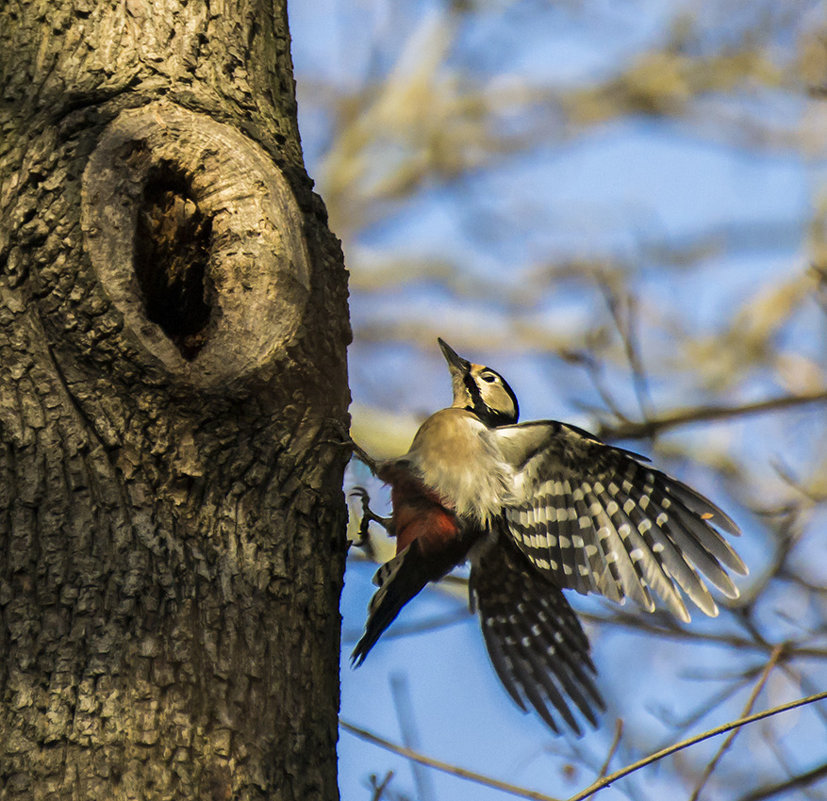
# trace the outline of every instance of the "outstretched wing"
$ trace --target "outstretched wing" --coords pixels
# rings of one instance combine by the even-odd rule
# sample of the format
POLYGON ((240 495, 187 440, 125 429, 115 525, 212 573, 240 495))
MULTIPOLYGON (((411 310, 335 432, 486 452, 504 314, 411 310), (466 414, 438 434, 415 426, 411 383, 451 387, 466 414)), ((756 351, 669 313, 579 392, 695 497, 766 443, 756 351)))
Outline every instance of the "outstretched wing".
POLYGON ((527 701, 554 731, 559 733, 558 723, 553 714, 554 709, 578 735, 582 731, 570 707, 571 701, 594 727, 598 724, 594 709, 604 709, 604 704, 592 680, 595 669, 589 655, 589 644, 577 618, 559 588, 532 567, 506 535, 502 535, 501 542, 473 560, 470 577, 471 601, 478 609, 486 645, 492 662, 504 686, 520 708, 527 712, 527 701))
POLYGON ((726 570, 746 575, 748 569, 715 528, 734 535, 741 533, 735 523, 713 503, 679 481, 641 462, 645 457, 604 444, 581 429, 550 420, 497 428, 497 440, 504 458, 514 472, 513 486, 502 510, 509 534, 531 562, 560 586, 574 589, 582 593, 596 592, 618 602, 630 596, 650 612, 655 609, 650 590, 660 596, 674 615, 687 622, 689 617, 680 589, 706 614, 714 617, 718 610, 700 574, 730 599, 739 595, 726 570))

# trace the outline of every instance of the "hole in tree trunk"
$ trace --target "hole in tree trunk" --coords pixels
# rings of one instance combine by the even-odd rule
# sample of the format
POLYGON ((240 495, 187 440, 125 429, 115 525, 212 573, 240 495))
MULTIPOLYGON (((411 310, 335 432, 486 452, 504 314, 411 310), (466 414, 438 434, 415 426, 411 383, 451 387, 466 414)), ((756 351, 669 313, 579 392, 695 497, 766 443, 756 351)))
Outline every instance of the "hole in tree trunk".
POLYGON ((170 165, 159 165, 148 176, 137 218, 134 257, 134 266, 143 298, 146 316, 160 327, 187 360, 193 360, 205 343, 210 315, 209 297, 212 291, 206 269, 210 250, 212 226, 210 217, 204 215, 193 198, 187 180, 170 165))

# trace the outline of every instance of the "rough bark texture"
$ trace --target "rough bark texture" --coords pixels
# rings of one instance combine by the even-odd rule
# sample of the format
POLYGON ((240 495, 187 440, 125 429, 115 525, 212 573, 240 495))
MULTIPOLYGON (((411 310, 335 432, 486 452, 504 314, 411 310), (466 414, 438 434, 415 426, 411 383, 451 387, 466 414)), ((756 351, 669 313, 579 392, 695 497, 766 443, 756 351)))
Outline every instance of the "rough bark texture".
POLYGON ((341 425, 346 420, 346 287, 341 255, 301 162, 284 2, 178 2, 174 0, 12 0, 0 5, 0 642, 0 799, 335 799, 339 633, 338 601, 344 558, 341 425))

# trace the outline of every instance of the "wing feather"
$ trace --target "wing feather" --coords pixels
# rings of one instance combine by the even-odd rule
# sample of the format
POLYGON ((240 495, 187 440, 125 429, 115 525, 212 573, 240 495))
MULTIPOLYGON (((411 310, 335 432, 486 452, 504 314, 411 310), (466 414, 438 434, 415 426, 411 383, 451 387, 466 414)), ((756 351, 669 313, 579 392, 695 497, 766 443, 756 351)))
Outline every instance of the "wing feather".
POLYGON ((605 707, 592 678, 595 669, 589 654, 589 644, 577 618, 558 587, 548 581, 544 573, 532 570, 527 559, 504 533, 496 546, 473 557, 470 582, 471 596, 479 612, 486 645, 495 670, 509 694, 524 712, 531 706, 555 732, 560 732, 560 718, 577 734, 581 734, 581 727, 570 703, 593 725, 597 725, 596 711, 605 707))
POLYGON ((638 508, 630 516, 633 524, 641 534, 651 555, 659 564, 672 586, 670 598, 666 599, 671 611, 681 620, 688 622, 690 618, 677 587, 683 590, 692 602, 707 614, 714 616, 716 607, 708 590, 684 555, 667 534, 651 522, 651 518, 646 515, 638 508))
POLYGON ((495 428, 499 450, 513 472, 513 484, 509 496, 504 499, 503 514, 509 534, 530 561, 559 585, 582 593, 597 592, 615 601, 629 597, 651 612, 655 607, 653 594, 660 598, 675 616, 686 621, 689 617, 682 593, 707 615, 717 615, 717 607, 705 583, 704 578, 730 599, 739 594, 727 571, 745 575, 748 569, 719 531, 737 536, 739 526, 715 504, 683 483, 641 462, 642 456, 604 444, 585 431, 550 420, 495 428))
POLYGON ((577 531, 572 540, 576 562, 575 567, 577 578, 579 582, 578 591, 582 593, 598 592, 597 580, 601 572, 598 557, 598 549, 595 543, 596 533, 586 503, 585 494, 582 487, 578 487, 573 494, 574 503, 577 513, 577 531))

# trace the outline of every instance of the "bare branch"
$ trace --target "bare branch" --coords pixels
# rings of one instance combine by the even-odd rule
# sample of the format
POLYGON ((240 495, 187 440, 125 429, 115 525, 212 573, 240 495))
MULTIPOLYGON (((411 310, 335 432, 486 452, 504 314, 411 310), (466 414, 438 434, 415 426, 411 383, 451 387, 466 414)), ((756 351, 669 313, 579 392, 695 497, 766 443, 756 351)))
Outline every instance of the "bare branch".
MULTIPOLYGON (((619 770, 600 778, 580 793, 571 797, 566 801, 583 801, 615 781, 667 756, 711 738, 748 724, 827 698, 827 690, 783 705, 778 706, 735 720, 663 749, 619 770)), ((536 801, 561 801, 553 797, 501 781, 422 754, 415 750, 397 745, 373 733, 340 718, 340 727, 357 737, 406 758, 449 774, 518 796, 536 801)))
POLYGON ((632 381, 640 412, 645 421, 651 417, 651 403, 648 387, 648 380, 640 352, 637 334, 637 313, 638 305, 637 298, 629 291, 617 290, 604 280, 601 284, 602 293, 606 304, 623 345, 625 355, 632 373, 632 381))
POLYGON ((738 801, 759 801, 781 795, 785 795, 790 791, 806 787, 827 776, 827 761, 819 766, 778 783, 759 788, 742 796, 738 801))
MULTIPOLYGON (((408 685, 407 678, 402 674, 394 674, 390 676, 391 691, 403 742, 405 747, 413 749, 419 749, 419 737, 408 685)), ((436 797, 431 774, 420 764, 414 761, 411 765, 418 801, 433 801, 436 797)))
MULTIPOLYGON (((774 645, 763 640, 732 635, 697 631, 682 627, 670 618, 653 618, 622 611, 617 611, 607 615, 596 614, 578 611, 578 616, 582 620, 600 625, 611 625, 654 634, 659 637, 723 645, 741 650, 751 650, 771 653, 774 645)), ((789 640, 785 644, 785 653, 790 657, 802 657, 823 658, 827 657, 827 648, 806 646, 805 640, 789 640)))
POLYGON ((373 791, 371 801, 383 801, 385 791, 394 775, 393 771, 388 771, 381 782, 377 783, 377 775, 371 775, 370 779, 371 783, 370 786, 373 791))
POLYGON ((827 391, 822 391, 800 395, 784 396, 754 403, 732 406, 700 406, 674 412, 647 421, 637 422, 624 422, 617 425, 601 425, 596 433, 600 438, 613 439, 641 439, 651 437, 666 430, 688 424, 724 420, 748 415, 766 413, 813 403, 827 403, 827 391))
POLYGON ((397 745, 369 731, 345 721, 340 718, 340 727, 346 731, 361 739, 411 760, 451 775, 494 788, 518 797, 529 799, 533 801, 561 801, 560 799, 498 780, 424 755, 412 749, 397 745))
MULTIPOLYGON (((742 717, 750 713, 772 670, 776 665, 785 647, 781 644, 774 648, 771 655, 742 712, 742 717)), ((701 791, 720 760, 731 745, 740 730, 736 727, 725 739, 712 759, 707 765, 700 780, 695 787, 690 797, 690 801, 696 801, 701 791)))
POLYGON ((760 720, 827 698, 827 691, 804 698, 735 720, 663 749, 600 779, 581 792, 571 797, 566 801, 582 801, 615 781, 667 756, 706 740, 753 722, 760 720))
POLYGON ((619 745, 623 730, 623 720, 619 717, 616 721, 614 736, 605 760, 598 774, 598 778, 601 778, 606 775, 610 763, 619 745))

